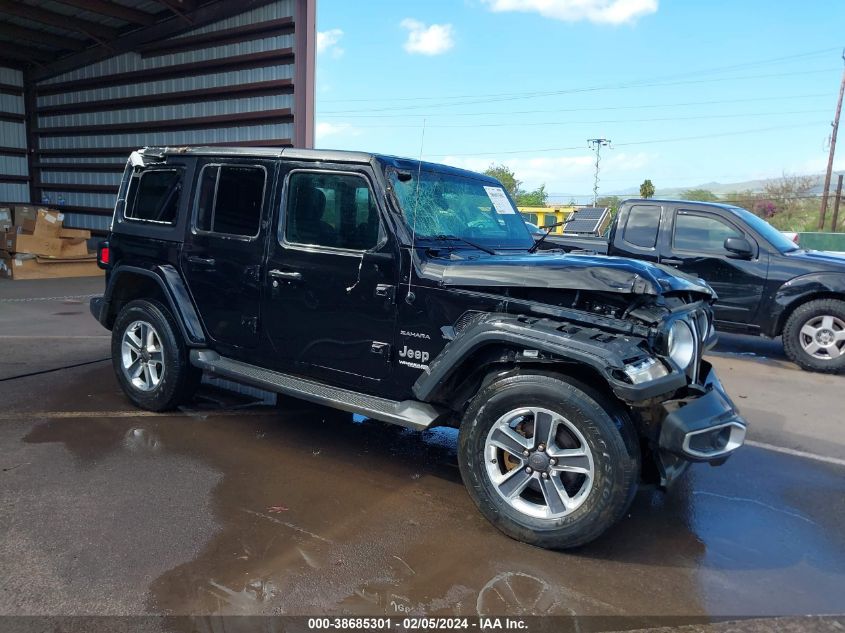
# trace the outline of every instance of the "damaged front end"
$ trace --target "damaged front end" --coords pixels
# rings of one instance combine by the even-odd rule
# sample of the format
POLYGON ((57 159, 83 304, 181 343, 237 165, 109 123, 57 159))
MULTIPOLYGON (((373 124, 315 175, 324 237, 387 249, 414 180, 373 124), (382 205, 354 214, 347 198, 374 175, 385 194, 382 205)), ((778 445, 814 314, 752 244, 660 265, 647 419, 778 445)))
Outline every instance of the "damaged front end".
MULTIPOLYGON (((722 387, 711 365, 701 357, 717 341, 711 306, 714 295, 707 285, 667 274, 670 290, 661 292, 655 276, 628 280, 642 289, 654 288, 657 292, 616 292, 551 287, 554 277, 542 288, 514 284, 501 294, 483 286, 479 277, 461 279, 463 290, 508 298, 499 302, 500 313, 468 312, 442 332, 450 342, 415 385, 415 394, 423 401, 433 396, 437 385, 445 385, 445 390, 456 388, 462 377, 450 378, 449 372, 456 358, 474 358, 483 363, 547 365, 550 371, 577 372, 579 367, 590 369, 586 375, 601 379, 620 402, 627 406, 640 434, 645 459, 655 468, 647 468, 648 479, 665 487, 679 476, 691 462, 723 463, 744 441, 746 424, 722 387), (500 357, 478 357, 476 352, 493 343, 500 346, 500 357)), ((454 282, 456 276, 444 274, 444 278, 454 282)))

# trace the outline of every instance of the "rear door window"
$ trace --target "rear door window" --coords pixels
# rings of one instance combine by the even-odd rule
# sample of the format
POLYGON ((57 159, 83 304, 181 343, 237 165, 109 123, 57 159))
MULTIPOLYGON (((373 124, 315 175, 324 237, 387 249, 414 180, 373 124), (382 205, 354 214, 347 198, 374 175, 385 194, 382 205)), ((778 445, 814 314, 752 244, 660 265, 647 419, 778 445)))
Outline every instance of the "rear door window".
POLYGON ((198 231, 245 237, 254 237, 258 235, 261 220, 267 176, 266 170, 262 166, 230 165, 205 165, 199 178, 195 227, 198 231))

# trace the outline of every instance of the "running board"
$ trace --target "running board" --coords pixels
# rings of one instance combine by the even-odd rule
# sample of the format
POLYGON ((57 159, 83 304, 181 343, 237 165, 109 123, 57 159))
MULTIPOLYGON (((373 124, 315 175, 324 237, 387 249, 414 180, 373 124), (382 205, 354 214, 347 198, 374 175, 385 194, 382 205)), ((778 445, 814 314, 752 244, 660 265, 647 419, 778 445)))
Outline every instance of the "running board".
POLYGON ((368 395, 358 392, 328 385, 304 378, 276 372, 224 357, 211 350, 195 349, 190 352, 190 364, 212 374, 256 386, 267 390, 335 408, 364 415, 371 418, 418 430, 425 430, 447 412, 429 404, 413 400, 395 401, 368 395))

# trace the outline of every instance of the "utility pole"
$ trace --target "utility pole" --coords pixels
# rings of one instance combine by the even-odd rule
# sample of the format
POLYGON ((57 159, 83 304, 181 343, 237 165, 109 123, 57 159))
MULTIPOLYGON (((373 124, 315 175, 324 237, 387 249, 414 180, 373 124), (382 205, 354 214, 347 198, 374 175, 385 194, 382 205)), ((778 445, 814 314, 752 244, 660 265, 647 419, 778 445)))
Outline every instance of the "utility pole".
POLYGON ((839 218, 839 210, 842 196, 843 182, 843 174, 839 174, 837 188, 835 197, 831 232, 836 232, 837 230, 839 218))
POLYGON ((587 139, 589 148, 594 150, 596 154, 595 164, 594 185, 593 191, 594 195, 593 206, 597 206, 597 199, 599 180, 600 151, 603 146, 610 146, 612 140, 603 138, 587 139))
MULTIPOLYGON (((830 184, 833 166, 838 129, 843 100, 843 94, 845 94, 845 68, 843 72, 835 115, 832 127, 829 156, 823 190, 823 194, 818 228, 821 232, 824 228, 826 211, 827 210, 830 184)), ((845 49, 843 49, 842 57, 845 62, 845 49)))

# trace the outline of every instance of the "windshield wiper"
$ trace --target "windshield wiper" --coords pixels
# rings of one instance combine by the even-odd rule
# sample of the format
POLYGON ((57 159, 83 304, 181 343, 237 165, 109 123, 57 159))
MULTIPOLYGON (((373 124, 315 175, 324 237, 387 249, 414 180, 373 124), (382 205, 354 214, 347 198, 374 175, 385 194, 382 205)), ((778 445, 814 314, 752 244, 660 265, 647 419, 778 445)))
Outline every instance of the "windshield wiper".
POLYGON ((542 227, 547 230, 546 231, 543 236, 536 240, 534 244, 528 249, 528 253, 534 253, 539 247, 544 240, 549 236, 553 229, 562 226, 567 222, 563 221, 542 227))
POLYGON ((433 239, 437 241, 445 241, 454 240, 462 242, 470 246, 487 253, 493 255, 497 253, 493 250, 488 248, 461 237, 453 235, 440 234, 440 235, 433 236, 432 240, 433 239))

